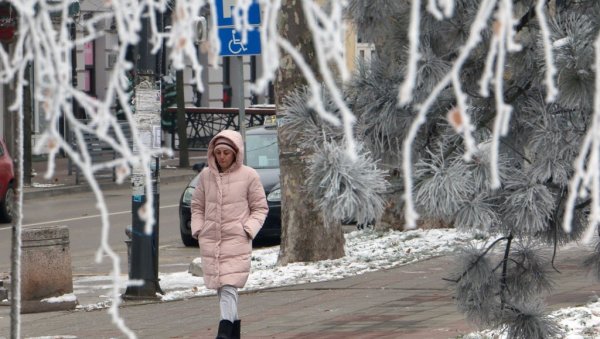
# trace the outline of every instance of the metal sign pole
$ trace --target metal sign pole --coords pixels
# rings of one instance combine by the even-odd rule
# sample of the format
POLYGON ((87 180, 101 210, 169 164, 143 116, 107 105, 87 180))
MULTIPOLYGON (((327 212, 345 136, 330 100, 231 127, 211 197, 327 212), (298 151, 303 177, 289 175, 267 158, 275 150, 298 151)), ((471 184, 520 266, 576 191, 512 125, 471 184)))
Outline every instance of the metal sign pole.
POLYGON ((245 115, 245 102, 244 83, 243 60, 243 56, 236 56, 235 58, 237 62, 237 76, 238 78, 236 91, 239 97, 238 105, 239 109, 239 131, 242 137, 245 142, 245 132, 246 128, 245 115))
MULTIPOLYGON (((225 57, 236 56, 235 60, 237 64, 236 69, 237 76, 236 91, 239 97, 239 131, 245 143, 246 136, 245 99, 244 84, 243 55, 259 55, 261 52, 260 23, 260 6, 258 0, 253 0, 248 9, 248 22, 252 27, 246 32, 246 39, 243 39, 241 32, 236 31, 234 23, 234 13, 232 10, 235 6, 236 0, 215 0, 215 7, 217 26, 217 35, 221 44, 219 55, 225 57)), ((244 163, 246 163, 246 157, 244 153, 244 163)))

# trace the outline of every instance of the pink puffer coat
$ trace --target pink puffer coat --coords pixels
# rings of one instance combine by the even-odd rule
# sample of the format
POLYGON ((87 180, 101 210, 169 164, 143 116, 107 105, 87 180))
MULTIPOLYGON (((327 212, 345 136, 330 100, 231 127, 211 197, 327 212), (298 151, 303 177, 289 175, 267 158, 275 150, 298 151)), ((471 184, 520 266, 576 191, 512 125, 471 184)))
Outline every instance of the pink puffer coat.
POLYGON ((253 168, 243 165, 244 146, 241 134, 231 130, 224 130, 211 140, 207 151, 208 167, 201 172, 199 181, 194 192, 191 204, 192 218, 191 225, 192 235, 199 240, 199 244, 205 285, 211 289, 217 289, 225 285, 232 285, 239 288, 244 287, 250 272, 252 245, 252 240, 260 230, 266 217, 268 210, 264 189, 257 173, 253 168), (219 173, 215 157, 213 153, 214 141, 220 137, 224 137, 232 141, 237 148, 236 160, 227 172, 219 173))

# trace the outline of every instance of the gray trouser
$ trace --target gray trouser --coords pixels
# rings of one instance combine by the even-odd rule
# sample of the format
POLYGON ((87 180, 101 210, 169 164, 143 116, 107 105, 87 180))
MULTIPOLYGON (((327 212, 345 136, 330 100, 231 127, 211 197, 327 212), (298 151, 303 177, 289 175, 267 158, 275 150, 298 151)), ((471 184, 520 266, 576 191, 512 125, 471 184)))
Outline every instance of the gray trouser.
POLYGON ((232 322, 239 320, 238 313, 238 295, 237 290, 234 286, 226 285, 218 289, 217 293, 219 300, 220 306, 221 320, 228 320, 232 322))

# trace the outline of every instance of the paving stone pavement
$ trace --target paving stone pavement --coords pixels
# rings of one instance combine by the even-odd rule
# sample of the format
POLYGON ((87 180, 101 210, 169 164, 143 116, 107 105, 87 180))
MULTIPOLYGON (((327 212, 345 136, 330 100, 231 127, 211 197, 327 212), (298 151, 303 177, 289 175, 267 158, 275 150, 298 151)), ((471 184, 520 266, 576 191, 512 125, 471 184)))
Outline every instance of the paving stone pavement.
MULTIPOLYGON (((443 279, 447 268, 453 264, 453 257, 446 256, 389 269, 333 281, 296 285, 242 293, 240 297, 240 312, 243 338, 275 338, 282 339, 305 338, 457 338, 476 329, 457 311, 452 298, 452 291, 443 279)), ((215 295, 170 302, 126 302, 119 310, 129 328, 140 338, 214 338, 218 321, 218 307, 215 295)), ((106 309, 93 311, 65 311, 22 315, 22 337, 59 336, 67 338, 126 338, 111 321, 111 317, 106 309)), ((600 285, 592 280, 579 266, 584 252, 583 247, 570 247, 560 251, 556 266, 562 273, 553 272, 557 287, 546 299, 549 310, 582 305, 592 300, 600 291, 600 285)), ((7 312, 0 307, 0 336, 6 335, 10 324, 7 312)))

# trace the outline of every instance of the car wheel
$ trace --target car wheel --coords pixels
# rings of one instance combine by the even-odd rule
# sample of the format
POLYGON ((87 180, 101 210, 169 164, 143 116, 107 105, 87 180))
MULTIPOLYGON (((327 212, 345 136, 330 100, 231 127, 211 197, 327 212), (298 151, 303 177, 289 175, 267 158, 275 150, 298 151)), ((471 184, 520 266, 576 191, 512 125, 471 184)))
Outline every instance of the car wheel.
POLYGON ((2 202, 0 202, 0 222, 7 223, 12 222, 14 211, 14 197, 15 195, 13 187, 9 187, 4 196, 2 202))
POLYGON ((185 222, 187 227, 185 227, 185 229, 190 230, 190 226, 191 220, 185 221, 181 220, 180 234, 183 244, 187 247, 198 247, 198 240, 193 238, 190 234, 185 233, 182 231, 184 223, 185 222))
POLYGON ((188 247, 198 247, 198 240, 197 240, 190 236, 182 233, 180 233, 183 244, 188 247))

